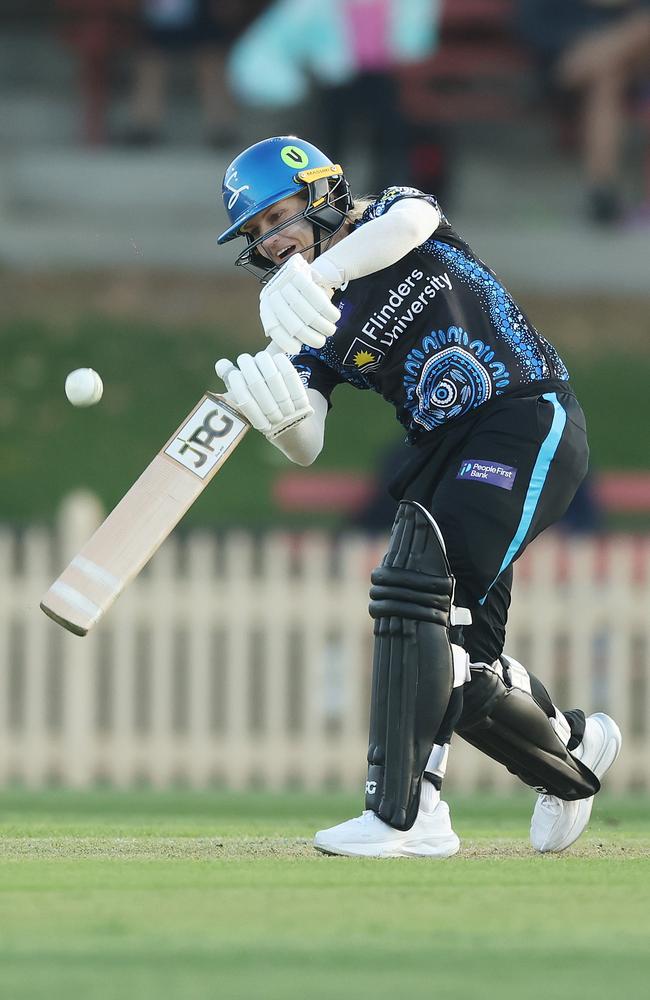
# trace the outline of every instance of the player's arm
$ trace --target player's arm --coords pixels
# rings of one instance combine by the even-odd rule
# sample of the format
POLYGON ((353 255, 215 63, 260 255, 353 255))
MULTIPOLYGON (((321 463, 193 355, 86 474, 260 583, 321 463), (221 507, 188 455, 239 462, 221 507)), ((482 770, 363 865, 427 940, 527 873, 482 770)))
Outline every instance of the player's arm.
POLYGON ((328 404, 324 396, 316 390, 306 388, 288 357, 283 354, 273 354, 266 350, 255 355, 243 354, 238 357, 236 365, 226 359, 219 360, 214 368, 228 388, 228 398, 251 424, 294 463, 305 466, 312 464, 322 449, 328 404))
POLYGON ((441 216, 436 206, 421 198, 403 198, 396 202, 382 215, 365 223, 322 254, 310 265, 298 254, 294 255, 263 288, 260 297, 260 316, 265 333, 282 350, 292 354, 298 353, 304 344, 320 350, 335 331, 340 314, 330 300, 334 291, 345 283, 391 266, 430 237, 440 223, 441 216))
POLYGON ((382 215, 365 223, 318 257, 310 267, 315 281, 321 287, 338 288, 347 281, 354 280, 393 265, 411 251, 429 239, 440 223, 441 216, 437 206, 421 198, 403 198, 396 202, 382 215))

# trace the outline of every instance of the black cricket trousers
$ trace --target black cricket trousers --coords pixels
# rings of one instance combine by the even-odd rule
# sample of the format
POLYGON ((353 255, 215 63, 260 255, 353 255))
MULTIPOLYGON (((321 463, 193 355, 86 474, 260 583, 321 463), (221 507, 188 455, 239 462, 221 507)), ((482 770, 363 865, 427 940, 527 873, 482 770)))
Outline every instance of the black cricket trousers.
POLYGON ((443 473, 432 476, 428 488, 426 474, 418 477, 413 494, 408 489, 404 498, 421 502, 433 515, 442 532, 456 586, 455 605, 470 608, 473 624, 463 627, 458 640, 469 654, 470 662, 491 664, 503 653, 512 582, 512 564, 539 533, 563 516, 587 470, 589 456, 584 415, 573 393, 556 391, 525 398, 505 398, 489 408, 484 417, 472 423, 472 428, 446 462, 443 473))

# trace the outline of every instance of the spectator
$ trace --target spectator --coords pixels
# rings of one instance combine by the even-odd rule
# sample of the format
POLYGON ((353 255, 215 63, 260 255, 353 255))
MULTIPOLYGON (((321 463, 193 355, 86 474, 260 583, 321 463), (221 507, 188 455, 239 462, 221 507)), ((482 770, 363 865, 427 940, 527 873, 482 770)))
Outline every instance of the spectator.
POLYGON ((604 530, 605 515, 598 498, 593 475, 589 472, 578 488, 574 497, 562 518, 557 523, 558 527, 567 534, 584 535, 599 533, 604 530))
MULTIPOLYGON (((243 25, 242 5, 234 0, 140 0, 139 9, 142 44, 135 66, 135 78, 131 104, 131 122, 124 139, 128 144, 145 147, 157 144, 162 140, 165 111, 165 91, 170 63, 176 56, 190 54, 193 58, 202 107, 206 138, 210 145, 217 147, 228 146, 237 141, 236 108, 226 81, 225 67, 228 48, 243 25)), ((259 11, 260 3, 244 5, 259 11)))
MULTIPOLYGON (((421 56, 426 54, 415 41, 415 34, 422 29, 424 17, 428 28, 428 45, 433 45, 433 27, 438 13, 430 1, 426 13, 418 0, 403 0, 398 4, 385 0, 342 0, 341 9, 346 36, 353 56, 356 72, 349 82, 321 89, 321 118, 323 125, 322 143, 327 147, 341 150, 341 157, 349 158, 348 149, 353 135, 366 134, 372 170, 368 185, 374 192, 384 189, 398 173, 404 174, 406 154, 411 144, 409 124, 404 118, 400 105, 400 88, 393 69, 403 61, 403 55, 396 50, 394 29, 398 17, 402 28, 402 42, 421 56)), ((439 178, 435 178, 436 192, 441 197, 439 178)), ((407 174, 407 182, 414 183, 414 177, 407 174)))
POLYGON ((630 87, 648 68, 650 57, 650 0, 519 0, 519 18, 522 34, 536 52, 544 80, 553 96, 570 94, 578 96, 589 216, 597 223, 606 224, 617 221, 622 213, 619 171, 623 128, 630 87))
POLYGON ((381 190, 398 171, 404 177, 404 166, 408 159, 409 132, 402 115, 394 72, 397 66, 426 57, 435 45, 439 0, 367 0, 278 0, 248 29, 233 48, 231 66, 233 88, 242 101, 254 106, 287 109, 306 99, 314 81, 320 88, 317 130, 323 143, 343 151, 352 137, 360 136, 368 144, 372 173, 368 183, 372 189, 381 190))

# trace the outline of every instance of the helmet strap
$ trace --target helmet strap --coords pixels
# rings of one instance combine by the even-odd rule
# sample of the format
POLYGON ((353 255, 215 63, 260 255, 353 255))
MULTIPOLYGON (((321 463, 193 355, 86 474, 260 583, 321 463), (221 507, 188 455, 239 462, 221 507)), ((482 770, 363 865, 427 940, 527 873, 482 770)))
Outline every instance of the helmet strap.
POLYGON ((322 243, 326 236, 321 226, 317 222, 313 221, 312 226, 314 237, 314 242, 313 251, 315 260, 323 251, 322 243))

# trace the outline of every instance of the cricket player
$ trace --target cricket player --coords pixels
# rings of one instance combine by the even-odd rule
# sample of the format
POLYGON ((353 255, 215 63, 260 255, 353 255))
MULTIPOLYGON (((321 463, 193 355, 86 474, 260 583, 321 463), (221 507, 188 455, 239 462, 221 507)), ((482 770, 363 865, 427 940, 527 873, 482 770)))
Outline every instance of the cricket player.
POLYGON ((261 278, 260 318, 273 348, 215 364, 233 402, 257 430, 294 462, 309 466, 320 453, 335 389, 342 384, 380 393, 405 429, 404 462, 396 470, 390 492, 400 501, 385 558, 371 576, 370 612, 375 624, 367 782, 362 815, 316 834, 315 848, 336 855, 449 857, 460 846, 441 792, 452 734, 456 732, 538 792, 530 830, 531 845, 540 852, 563 851, 585 830, 600 780, 620 752, 621 735, 615 722, 605 714, 559 709, 540 680, 504 651, 514 563, 530 542, 564 513, 587 469, 588 449, 584 415, 569 383, 567 369, 553 346, 540 334, 497 277, 453 229, 433 196, 408 187, 391 187, 372 198, 354 202, 342 169, 314 145, 292 135, 263 140, 242 152, 225 171, 223 197, 230 224, 217 241, 246 240, 236 262, 261 278))

